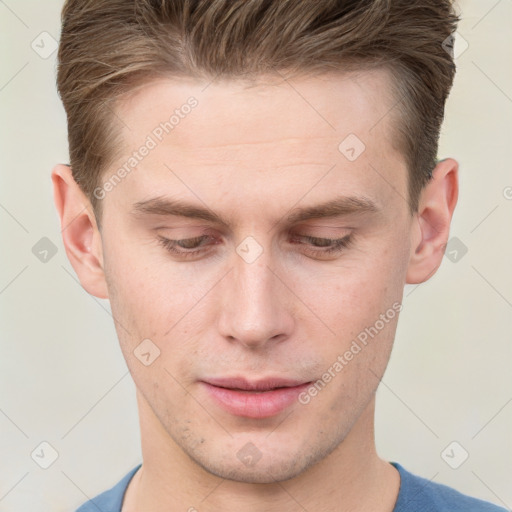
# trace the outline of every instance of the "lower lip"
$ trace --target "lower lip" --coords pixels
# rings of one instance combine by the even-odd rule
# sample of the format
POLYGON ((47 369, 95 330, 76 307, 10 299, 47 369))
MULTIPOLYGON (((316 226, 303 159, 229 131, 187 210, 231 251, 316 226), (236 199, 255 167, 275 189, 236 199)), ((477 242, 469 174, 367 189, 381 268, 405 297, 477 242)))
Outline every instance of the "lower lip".
POLYGON ((202 382, 211 396, 218 405, 228 412, 235 415, 251 418, 264 418, 274 416, 287 408, 297 401, 298 395, 308 387, 311 383, 307 383, 294 387, 278 388, 273 390, 257 392, 228 389, 212 385, 206 382, 202 382))

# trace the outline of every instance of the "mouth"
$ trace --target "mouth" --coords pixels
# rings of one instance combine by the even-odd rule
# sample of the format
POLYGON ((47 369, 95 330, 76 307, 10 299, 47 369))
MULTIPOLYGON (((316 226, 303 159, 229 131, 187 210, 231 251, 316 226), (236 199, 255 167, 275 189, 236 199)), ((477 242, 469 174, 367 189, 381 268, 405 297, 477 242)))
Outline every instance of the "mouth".
POLYGON ((213 378, 201 381, 213 403, 227 412, 233 415, 256 419, 270 417, 278 414, 291 406, 297 399, 298 395, 310 385, 312 381, 307 382, 276 377, 254 381, 250 381, 242 377, 233 377, 231 378, 213 378))

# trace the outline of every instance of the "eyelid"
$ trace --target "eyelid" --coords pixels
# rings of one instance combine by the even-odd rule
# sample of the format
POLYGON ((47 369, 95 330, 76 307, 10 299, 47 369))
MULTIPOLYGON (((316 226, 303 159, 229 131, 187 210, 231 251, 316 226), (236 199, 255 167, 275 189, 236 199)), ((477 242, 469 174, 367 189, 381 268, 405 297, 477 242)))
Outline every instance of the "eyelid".
MULTIPOLYGON (((195 241, 201 242, 204 240, 212 239, 215 238, 208 234, 204 234, 193 237, 171 239, 160 235, 157 237, 160 242, 166 244, 176 244, 195 241)), ((182 248, 185 252, 189 252, 196 249, 200 247, 205 244, 200 244, 197 248, 188 250, 186 248, 182 248)))
POLYGON ((352 232, 340 238, 332 238, 314 237, 306 235, 299 235, 299 238, 304 238, 307 240, 320 240, 323 242, 329 242, 331 245, 320 246, 309 244, 299 244, 304 246, 305 251, 320 255, 328 255, 342 252, 350 246, 353 242, 354 236, 352 232))
MULTIPOLYGON (((341 254, 353 243, 353 234, 352 232, 340 238, 334 238, 316 237, 308 235, 298 234, 293 234, 297 238, 302 238, 308 240, 318 240, 330 244, 325 246, 308 243, 297 243, 303 247, 303 251, 317 258, 322 259, 322 257, 341 254)), ((189 249, 181 247, 177 249, 176 247, 179 242, 184 242, 211 238, 215 238, 210 235, 201 235, 196 237, 177 239, 169 239, 160 235, 158 235, 158 242, 170 253, 184 259, 196 257, 200 257, 205 253, 211 251, 211 244, 201 244, 194 248, 189 249)), ((217 246, 217 243, 212 244, 217 246)))

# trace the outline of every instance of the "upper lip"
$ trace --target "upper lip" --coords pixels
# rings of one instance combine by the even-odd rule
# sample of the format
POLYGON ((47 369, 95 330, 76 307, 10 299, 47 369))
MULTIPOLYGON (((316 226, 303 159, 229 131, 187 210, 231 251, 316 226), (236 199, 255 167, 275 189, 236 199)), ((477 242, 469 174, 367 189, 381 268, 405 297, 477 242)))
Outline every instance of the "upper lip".
POLYGON ((265 391, 277 388, 298 386, 306 383, 308 381, 290 379, 286 379, 279 377, 268 377, 264 379, 254 380, 249 380, 243 377, 227 377, 225 378, 212 378, 204 379, 203 381, 211 385, 231 389, 235 389, 251 391, 265 391))

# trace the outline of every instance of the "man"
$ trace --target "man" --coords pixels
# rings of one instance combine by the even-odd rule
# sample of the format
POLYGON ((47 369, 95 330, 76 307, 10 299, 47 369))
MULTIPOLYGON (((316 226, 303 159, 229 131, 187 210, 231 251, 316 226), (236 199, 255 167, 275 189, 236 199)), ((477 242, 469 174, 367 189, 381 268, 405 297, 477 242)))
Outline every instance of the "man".
POLYGON ((121 348, 137 388, 143 459, 116 486, 80 507, 80 512, 235 511, 491 511, 503 509, 417 477, 398 464, 380 459, 374 445, 375 393, 390 357, 405 283, 423 283, 435 273, 441 262, 458 193, 456 160, 436 161, 439 131, 454 72, 453 60, 443 47, 458 21, 448 1, 188 0, 72 0, 65 3, 59 53, 58 87, 68 116, 70 166, 57 165, 52 173, 56 205, 62 222, 65 250, 84 288, 96 297, 109 298, 121 348))

